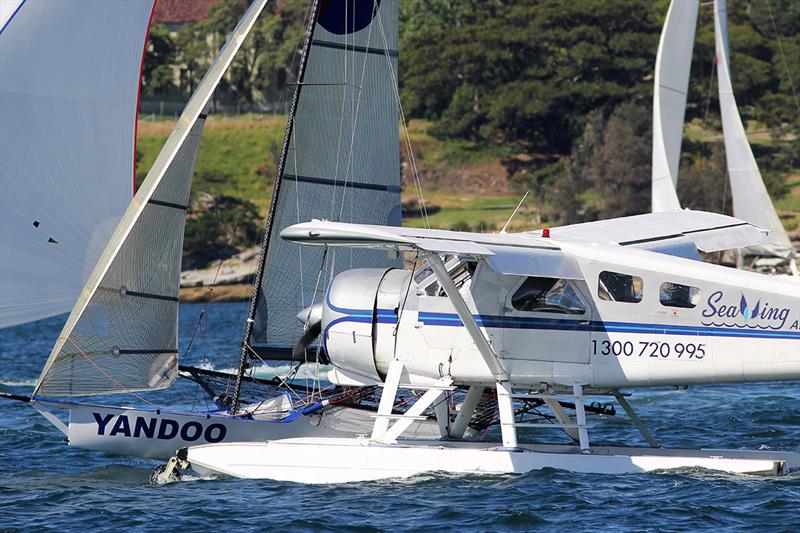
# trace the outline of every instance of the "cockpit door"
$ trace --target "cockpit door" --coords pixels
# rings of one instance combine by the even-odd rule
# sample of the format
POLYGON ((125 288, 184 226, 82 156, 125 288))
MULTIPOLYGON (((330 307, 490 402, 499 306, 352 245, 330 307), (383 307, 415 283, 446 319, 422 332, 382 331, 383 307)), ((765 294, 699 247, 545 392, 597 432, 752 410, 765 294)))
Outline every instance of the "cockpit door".
POLYGON ((592 309, 584 281, 578 280, 538 277, 520 277, 518 282, 509 293, 503 306, 503 355, 506 359, 588 364, 590 359, 590 326, 592 318, 592 309))

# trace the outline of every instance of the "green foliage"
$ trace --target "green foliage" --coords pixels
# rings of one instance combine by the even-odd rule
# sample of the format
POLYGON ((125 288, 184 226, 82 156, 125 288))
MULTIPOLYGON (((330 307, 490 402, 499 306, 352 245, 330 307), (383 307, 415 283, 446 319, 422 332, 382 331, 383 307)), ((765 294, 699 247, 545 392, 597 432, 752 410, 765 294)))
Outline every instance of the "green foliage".
POLYGON ((454 231, 458 231, 467 232, 471 231, 471 226, 466 222, 462 220, 460 220, 455 223, 454 223, 450 229, 454 231))
MULTIPOLYGON (((425 131, 410 133, 423 176, 475 165, 504 163, 514 185, 533 192, 518 218, 524 221, 525 209, 536 210, 539 217, 570 223, 649 210, 650 145, 652 77, 658 38, 670 0, 538 0, 401 0, 400 65, 401 96, 407 116, 425 131)), ((760 0, 756 2, 728 2, 733 84, 740 110, 751 130, 769 129, 753 147, 774 201, 797 202, 798 195, 787 195, 786 175, 797 177, 800 122, 800 2, 793 0, 760 0)), ((712 8, 701 6, 694 53, 686 119, 701 127, 686 134, 695 142, 685 142, 679 193, 685 206, 727 211, 724 153, 712 137, 720 134, 718 112, 712 8)), ((268 5, 219 90, 242 104, 274 99, 280 90, 291 91, 306 29, 307 0, 286 0, 268 5)), ((194 192, 247 198, 264 214, 283 133, 282 120, 265 130, 258 127, 208 128, 203 137, 194 192)), ((147 96, 174 90, 166 64, 181 63, 183 91, 192 91, 249 1, 225 0, 214 6, 206 20, 183 27, 173 40, 161 26, 152 29, 142 88, 147 96)), ((500 192, 503 210, 484 204, 492 198, 460 196, 430 218, 434 226, 468 228, 476 219, 500 228, 520 197, 500 192)), ((140 139, 139 177, 152 161, 168 132, 140 139)), ((211 224, 197 222, 196 236, 211 224)), ((409 223, 423 224, 419 217, 409 223)))
POLYGON ((764 0, 757 2, 752 2, 749 7, 749 18, 756 29, 767 38, 772 39, 782 36, 793 36, 800 32, 800 4, 795 0, 764 0))
POLYGON ((712 144, 710 154, 705 154, 707 148, 697 143, 688 146, 680 165, 678 186, 677 190, 681 204, 684 208, 708 211, 726 214, 732 214, 732 202, 725 158, 724 145, 720 143, 712 144))
POLYGON ((597 145, 591 156, 587 170, 589 179, 601 195, 603 202, 603 217, 607 218, 644 213, 650 211, 651 147, 651 118, 647 108, 627 103, 617 107, 610 115, 604 131, 602 144, 597 145))
POLYGON ((606 119, 602 110, 596 110, 588 114, 582 135, 574 143, 569 157, 563 158, 553 165, 538 171, 536 175, 544 177, 545 190, 550 192, 541 200, 548 202, 557 219, 564 224, 643 213, 650 210, 650 174, 651 126, 649 110, 645 107, 631 103, 625 103, 616 107, 606 119), (587 188, 592 190, 592 205, 587 205, 587 188))
POLYGON ((162 24, 153 24, 148 35, 147 51, 144 58, 142 74, 142 91, 145 96, 152 97, 157 93, 166 93, 174 88, 172 66, 177 56, 175 44, 168 31, 162 24))
POLYGON ((242 248, 251 246, 257 241, 261 218, 255 205, 243 199, 225 196, 208 198, 206 202, 195 200, 187 216, 184 239, 184 248, 183 269, 206 267, 212 261, 225 258, 239 252, 242 248))
POLYGON ((526 3, 484 3, 493 15, 467 17, 464 23, 456 26, 426 25, 409 37, 401 55, 404 105, 410 114, 438 120, 437 133, 441 136, 459 137, 490 142, 513 143, 535 150, 568 153, 572 142, 581 133, 587 112, 602 106, 612 106, 622 101, 645 96, 649 88, 643 80, 652 67, 658 31, 647 3, 615 0, 600 3, 587 1, 565 2, 546 0, 533 5, 526 3))
MULTIPOLYGON (((202 137, 192 189, 193 198, 202 193, 243 198, 255 204, 264 216, 270 195, 285 125, 285 117, 278 116, 267 120, 262 118, 219 119, 215 117, 209 118, 202 137)), ((171 128, 171 123, 162 125, 144 122, 140 125, 138 149, 141 153, 141 159, 137 164, 137 181, 142 181, 166 139, 171 128)))

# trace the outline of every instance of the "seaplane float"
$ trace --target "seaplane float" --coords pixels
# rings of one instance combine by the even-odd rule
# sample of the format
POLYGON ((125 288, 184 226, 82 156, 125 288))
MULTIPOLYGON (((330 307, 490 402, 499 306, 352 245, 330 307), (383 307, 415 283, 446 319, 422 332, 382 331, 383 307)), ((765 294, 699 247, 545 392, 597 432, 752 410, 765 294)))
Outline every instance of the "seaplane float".
POLYGON ((385 249, 394 254, 412 254, 414 269, 354 269, 337 274, 325 292, 324 303, 309 312, 308 328, 319 327, 323 347, 334 368, 328 378, 339 385, 378 386, 383 389, 370 433, 353 437, 305 437, 256 442, 207 444, 181 449, 171 462, 202 473, 314 483, 337 483, 403 477, 431 471, 471 474, 522 473, 547 467, 586 473, 618 474, 680 468, 702 468, 737 473, 781 474, 800 465, 799 452, 661 448, 620 391, 630 388, 800 379, 800 284, 797 279, 732 269, 699 261, 699 253, 758 245, 767 241, 766 232, 736 218, 704 212, 678 211, 633 216, 515 234, 486 234, 315 221, 292 225, 281 232, 282 239, 307 246, 385 249), (586 396, 614 396, 650 447, 596 446, 589 437, 586 396), (486 394, 496 398, 502 439, 494 444, 464 439, 464 430, 477 405, 486 394), (519 443, 517 429, 523 427, 564 430, 575 443, 538 445, 519 443), (515 401, 538 400, 550 408, 557 423, 524 423, 515 413, 515 401), (434 440, 409 438, 404 432, 430 408, 435 414, 441 437, 434 440), (403 414, 391 412, 398 390, 409 388, 426 391, 403 414), (457 387, 468 390, 459 403, 445 401, 457 387), (572 417, 560 401, 568 399, 574 410, 572 417))

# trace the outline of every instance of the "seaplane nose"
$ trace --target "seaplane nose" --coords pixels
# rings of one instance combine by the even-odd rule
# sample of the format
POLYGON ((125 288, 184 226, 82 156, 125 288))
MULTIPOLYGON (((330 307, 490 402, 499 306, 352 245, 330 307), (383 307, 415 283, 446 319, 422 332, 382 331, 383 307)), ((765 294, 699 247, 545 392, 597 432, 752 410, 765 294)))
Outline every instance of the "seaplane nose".
POLYGON ((307 325, 312 325, 322 321, 323 305, 322 303, 317 303, 305 308, 294 316, 302 323, 307 325))
POLYGON ((375 380, 380 380, 376 367, 374 348, 374 329, 377 323, 377 304, 379 289, 389 269, 353 269, 341 273, 334 278, 327 292, 322 317, 323 341, 329 358, 337 368, 375 380))

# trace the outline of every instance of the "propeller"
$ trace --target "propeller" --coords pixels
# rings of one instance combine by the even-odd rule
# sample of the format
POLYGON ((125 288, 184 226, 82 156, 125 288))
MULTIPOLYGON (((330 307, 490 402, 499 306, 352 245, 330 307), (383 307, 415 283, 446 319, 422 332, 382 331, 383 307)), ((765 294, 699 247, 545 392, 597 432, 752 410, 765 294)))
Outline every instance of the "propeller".
MULTIPOLYGON (((304 323, 304 333, 292 349, 292 359, 301 361, 305 359, 305 353, 308 347, 315 341, 322 331, 322 315, 323 305, 319 303, 308 307, 299 312, 296 316, 297 319, 304 323)), ((324 350, 319 350, 319 362, 326 364, 331 364, 324 350)))

